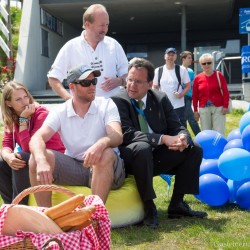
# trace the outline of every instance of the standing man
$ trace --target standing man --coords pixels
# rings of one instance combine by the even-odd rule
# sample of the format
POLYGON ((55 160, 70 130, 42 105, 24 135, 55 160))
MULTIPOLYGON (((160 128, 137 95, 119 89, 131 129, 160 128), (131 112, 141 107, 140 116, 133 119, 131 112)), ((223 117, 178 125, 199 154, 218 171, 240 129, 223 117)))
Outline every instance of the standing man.
MULTIPOLYGON (((92 190, 92 194, 99 195, 105 204, 110 188, 115 189, 119 187, 123 184, 125 176, 123 161, 119 156, 119 152, 117 146, 122 143, 122 134, 119 114, 116 106, 111 99, 106 99, 102 97, 95 97, 95 94, 97 81, 96 77, 100 76, 101 72, 97 70, 94 70, 87 66, 83 65, 70 70, 67 79, 73 97, 64 103, 51 110, 42 126, 33 136, 30 142, 30 150, 32 155, 30 159, 30 180, 32 186, 49 184, 89 186, 92 190), (58 131, 66 148, 65 154, 51 150, 45 149, 45 143, 58 131)), ((35 195, 38 206, 51 207, 51 193, 47 192, 42 192, 35 195)))
POLYGON ((193 81, 195 76, 194 71, 190 68, 189 67, 192 63, 193 59, 192 58, 192 52, 188 51, 183 51, 182 53, 181 51, 180 57, 182 61, 182 66, 184 66, 187 70, 189 75, 190 81, 190 89, 186 94, 184 97, 185 103, 185 110, 186 118, 194 134, 195 135, 196 135, 201 131, 198 123, 194 118, 194 113, 192 107, 192 95, 193 81))
POLYGON ((199 169, 202 159, 202 148, 193 142, 188 132, 181 124, 170 102, 165 93, 152 90, 154 74, 154 67, 148 60, 137 58, 129 63, 126 91, 125 89, 116 95, 112 97, 118 108, 121 119, 123 134, 123 143, 119 148, 123 159, 125 163, 125 168, 127 173, 134 175, 140 196, 144 204, 145 215, 144 222, 145 225, 153 228, 158 226, 158 220, 156 207, 153 201, 156 196, 153 186, 153 176, 164 174, 175 175, 175 183, 172 197, 168 209, 168 218, 178 218, 188 216, 202 218, 208 215, 207 213, 193 210, 183 200, 185 194, 198 194, 199 190, 199 169))
POLYGON ((83 15, 83 28, 85 29, 80 36, 68 41, 60 50, 47 76, 50 85, 55 92, 65 100, 71 98, 70 93, 66 90, 62 84, 67 75, 67 72, 72 68, 78 65, 90 65, 92 69, 101 71, 101 75, 98 79, 98 82, 96 88, 96 96, 100 96, 109 97, 119 91, 121 87, 125 85, 125 78, 127 73, 128 61, 124 52, 120 44, 113 38, 106 36, 109 24, 109 16, 105 7, 100 4, 93 4, 87 9, 83 15))
POLYGON ((175 111, 180 119, 182 125, 186 128, 187 126, 186 122, 184 97, 190 88, 190 80, 186 68, 182 66, 174 64, 177 58, 177 52, 175 48, 166 49, 164 58, 165 60, 165 65, 156 69, 155 72, 155 76, 153 82, 153 89, 159 89, 167 94, 168 97, 173 106, 175 111), (182 89, 182 83, 185 86, 182 89))

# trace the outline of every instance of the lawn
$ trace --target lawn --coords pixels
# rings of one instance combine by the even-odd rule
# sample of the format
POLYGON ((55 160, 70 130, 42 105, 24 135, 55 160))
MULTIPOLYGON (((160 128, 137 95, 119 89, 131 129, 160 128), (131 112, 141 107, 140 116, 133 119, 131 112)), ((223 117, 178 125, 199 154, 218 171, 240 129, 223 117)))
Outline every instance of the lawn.
MULTIPOLYGON (((111 234, 112 243, 111 250, 121 250, 125 249, 134 250, 146 250, 153 249, 155 250, 176 249, 180 250, 189 249, 205 250, 210 249, 250 249, 250 212, 241 210, 236 204, 228 204, 218 207, 211 207, 201 202, 191 195, 187 195, 186 199, 193 209, 202 210, 208 212, 208 218, 204 219, 194 219, 192 218, 171 220, 167 218, 167 209, 172 191, 173 184, 168 192, 167 185, 165 181, 159 177, 155 177, 154 184, 157 195, 155 202, 158 209, 160 226, 156 229, 150 229, 142 225, 137 225, 116 229, 112 229, 111 234)), ((239 110, 235 110, 233 114, 227 115, 227 129, 226 136, 231 131, 239 126, 239 121, 243 113, 239 110)))
MULTIPOLYGON (((173 185, 168 193, 166 181, 159 177, 155 177, 154 184, 157 195, 155 200, 158 210, 160 224, 158 228, 153 230, 141 225, 130 226, 125 228, 113 229, 111 234, 112 240, 112 250, 121 250, 125 249, 134 250, 144 250, 153 249, 157 250, 174 249, 195 249, 199 250, 216 249, 250 249, 250 215, 248 211, 244 211, 234 204, 227 204, 217 207, 211 207, 201 202, 191 195, 186 196, 187 201, 193 209, 202 210, 208 212, 208 218, 204 219, 194 219, 192 218, 171 220, 167 218, 167 209, 171 195, 173 185)), ((239 121, 243 113, 241 110, 234 110, 233 114, 227 115, 226 136, 234 129, 239 127, 239 121)))

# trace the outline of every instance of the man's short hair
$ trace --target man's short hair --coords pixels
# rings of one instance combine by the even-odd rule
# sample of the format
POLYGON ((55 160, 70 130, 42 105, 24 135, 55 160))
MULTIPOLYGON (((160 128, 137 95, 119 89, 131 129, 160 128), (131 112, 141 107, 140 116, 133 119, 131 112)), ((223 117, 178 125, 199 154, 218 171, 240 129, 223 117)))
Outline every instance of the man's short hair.
POLYGON ((99 9, 104 11, 107 12, 106 7, 104 5, 100 4, 94 4, 90 6, 89 6, 85 12, 84 11, 83 18, 83 27, 84 29, 84 25, 88 20, 88 22, 93 23, 94 21, 94 17, 96 10, 98 10, 99 9))
POLYGON ((149 61, 143 58, 134 58, 130 60, 129 63, 128 71, 132 68, 134 67, 138 69, 140 68, 144 68, 146 69, 148 74, 147 75, 147 79, 148 81, 152 81, 154 77, 154 69, 155 69, 153 64, 149 61))
POLYGON ((180 53, 180 58, 181 60, 185 58, 189 55, 193 56, 192 55, 192 52, 188 51, 184 51, 180 53))

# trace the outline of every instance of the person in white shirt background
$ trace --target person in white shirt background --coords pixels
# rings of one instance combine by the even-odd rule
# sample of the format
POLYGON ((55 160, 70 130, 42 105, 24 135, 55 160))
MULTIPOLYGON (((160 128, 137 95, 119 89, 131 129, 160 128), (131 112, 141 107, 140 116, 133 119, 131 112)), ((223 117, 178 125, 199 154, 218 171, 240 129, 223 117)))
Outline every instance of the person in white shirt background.
POLYGON ((187 127, 186 123, 185 108, 184 95, 189 91, 190 87, 190 79, 187 71, 185 67, 179 65, 180 80, 180 84, 177 75, 176 69, 175 62, 177 58, 177 52, 175 48, 166 49, 164 58, 165 60, 165 64, 163 67, 162 75, 159 82, 159 67, 155 69, 155 75, 153 81, 153 89, 158 89, 166 93, 176 113, 179 118, 181 123, 185 128, 187 127), (182 86, 183 83, 184 89, 182 86))

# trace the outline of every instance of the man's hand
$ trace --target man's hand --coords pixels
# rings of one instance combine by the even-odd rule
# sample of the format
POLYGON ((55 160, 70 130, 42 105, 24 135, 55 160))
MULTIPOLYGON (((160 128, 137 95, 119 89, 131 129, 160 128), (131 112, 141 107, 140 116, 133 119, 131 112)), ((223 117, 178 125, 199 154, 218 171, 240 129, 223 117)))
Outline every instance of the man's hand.
POLYGON ((183 151, 188 147, 186 135, 185 134, 181 134, 179 135, 174 136, 164 135, 162 137, 162 143, 166 145, 171 150, 178 151, 182 152, 183 151))
POLYGON ((103 143, 97 142, 89 148, 88 149, 84 154, 83 157, 84 163, 83 163, 85 167, 91 167, 99 162, 102 156, 103 152, 106 147, 103 143))
POLYGON ((103 83, 102 81, 101 87, 104 91, 108 92, 115 88, 119 86, 121 86, 121 82, 122 82, 121 78, 114 78, 108 77, 104 77, 105 81, 103 83))
POLYGON ((37 164, 37 181, 42 185, 51 185, 53 182, 53 177, 50 165, 46 162, 42 163, 37 164))

